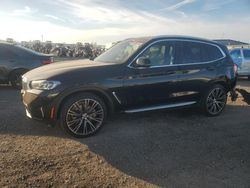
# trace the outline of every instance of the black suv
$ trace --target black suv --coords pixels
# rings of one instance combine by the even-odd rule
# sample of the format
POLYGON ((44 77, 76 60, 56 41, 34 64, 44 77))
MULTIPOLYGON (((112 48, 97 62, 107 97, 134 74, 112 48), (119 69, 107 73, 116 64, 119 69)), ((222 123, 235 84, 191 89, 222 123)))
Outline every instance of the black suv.
POLYGON ((228 53, 226 47, 212 41, 197 38, 174 36, 162 36, 160 37, 134 38, 125 40, 120 42, 98 57, 93 61, 85 61, 81 60, 58 63, 38 68, 26 73, 23 77, 23 87, 22 94, 27 116, 35 119, 44 120, 50 124, 56 124, 57 122, 70 134, 76 137, 84 137, 92 135, 99 131, 103 124, 107 116, 116 111, 131 113, 161 109, 192 106, 199 106, 203 112, 209 116, 218 116, 223 110, 227 101, 227 93, 233 90, 236 84, 236 67, 228 53))
POLYGON ((0 42, 0 83, 3 84, 7 84, 10 82, 12 86, 17 88, 21 88, 21 76, 29 70, 36 68, 42 65, 51 63, 52 59, 51 55, 42 54, 18 45, 8 43, 0 42))

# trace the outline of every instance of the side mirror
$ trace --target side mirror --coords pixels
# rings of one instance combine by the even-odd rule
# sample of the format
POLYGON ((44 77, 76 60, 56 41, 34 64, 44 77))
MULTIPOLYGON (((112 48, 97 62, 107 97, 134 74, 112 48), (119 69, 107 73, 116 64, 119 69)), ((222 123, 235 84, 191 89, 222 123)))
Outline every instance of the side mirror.
POLYGON ((137 59, 136 62, 136 67, 150 67, 151 65, 151 63, 149 59, 144 57, 141 57, 137 59))

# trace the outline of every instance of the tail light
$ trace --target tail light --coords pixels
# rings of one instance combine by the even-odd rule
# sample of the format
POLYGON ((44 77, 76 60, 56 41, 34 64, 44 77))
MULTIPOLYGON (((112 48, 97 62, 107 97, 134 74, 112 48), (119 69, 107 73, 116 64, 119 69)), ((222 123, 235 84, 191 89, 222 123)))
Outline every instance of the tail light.
POLYGON ((50 58, 42 61, 42 64, 45 65, 53 63, 53 57, 50 57, 50 58))

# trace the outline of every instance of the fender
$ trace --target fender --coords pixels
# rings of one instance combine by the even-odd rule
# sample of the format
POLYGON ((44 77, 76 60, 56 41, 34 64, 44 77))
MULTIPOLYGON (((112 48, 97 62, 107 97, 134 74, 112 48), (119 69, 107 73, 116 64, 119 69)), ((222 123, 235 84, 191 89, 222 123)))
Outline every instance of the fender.
POLYGON ((94 86, 83 86, 77 87, 75 86, 71 88, 64 91, 58 95, 53 105, 55 107, 56 113, 56 117, 54 118, 58 119, 60 115, 60 111, 63 104, 66 99, 67 101, 67 98, 77 93, 86 92, 94 93, 95 94, 101 98, 103 99, 109 110, 109 114, 113 114, 115 109, 115 105, 110 94, 109 95, 108 91, 103 88, 94 86))

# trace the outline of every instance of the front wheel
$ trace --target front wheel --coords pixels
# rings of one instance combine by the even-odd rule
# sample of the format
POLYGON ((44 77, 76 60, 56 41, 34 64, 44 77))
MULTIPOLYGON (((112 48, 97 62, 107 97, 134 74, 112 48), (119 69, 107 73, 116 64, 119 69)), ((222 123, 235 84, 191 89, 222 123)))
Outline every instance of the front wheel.
POLYGON ((61 121, 61 125, 66 132, 75 137, 80 138, 87 137, 95 134, 100 130, 104 123, 107 115, 107 111, 105 103, 97 96, 93 94, 89 93, 84 93, 80 94, 74 95, 67 100, 62 107, 60 119, 61 121))
POLYGON ((220 85, 215 85, 209 90, 208 91, 205 95, 202 102, 202 106, 203 110, 207 116, 218 116, 224 109, 226 105, 227 99, 227 94, 224 87, 220 85))

